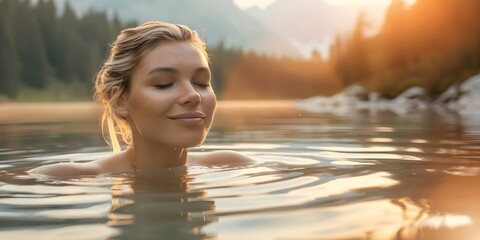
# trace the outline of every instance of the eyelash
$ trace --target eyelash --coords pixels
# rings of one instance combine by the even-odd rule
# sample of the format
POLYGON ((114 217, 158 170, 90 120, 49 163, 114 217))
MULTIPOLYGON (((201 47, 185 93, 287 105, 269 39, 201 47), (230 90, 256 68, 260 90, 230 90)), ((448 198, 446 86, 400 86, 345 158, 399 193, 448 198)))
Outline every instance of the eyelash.
MULTIPOLYGON (((174 84, 172 83, 168 84, 158 84, 154 85, 155 88, 160 89, 166 89, 172 86, 174 84)), ((210 87, 210 84, 197 83, 193 83, 196 85, 202 88, 206 88, 210 87)))
POLYGON ((166 89, 173 85, 172 83, 168 84, 160 84, 154 85, 155 88, 160 89, 166 89))
POLYGON ((198 87, 206 88, 210 87, 210 84, 199 83, 195 83, 195 85, 200 86, 198 87))

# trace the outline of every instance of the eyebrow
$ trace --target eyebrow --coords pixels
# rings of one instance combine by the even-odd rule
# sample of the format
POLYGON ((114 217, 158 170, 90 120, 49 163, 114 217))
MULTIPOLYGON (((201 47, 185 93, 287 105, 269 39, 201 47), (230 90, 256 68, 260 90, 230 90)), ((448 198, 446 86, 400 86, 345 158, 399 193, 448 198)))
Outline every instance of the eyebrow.
MULTIPOLYGON (((155 68, 150 71, 149 72, 147 75, 150 75, 157 72, 162 72, 173 73, 177 74, 179 71, 177 69, 168 67, 157 67, 159 68, 155 68)), ((195 70, 195 73, 205 72, 209 72, 209 69, 205 67, 200 67, 195 70)))

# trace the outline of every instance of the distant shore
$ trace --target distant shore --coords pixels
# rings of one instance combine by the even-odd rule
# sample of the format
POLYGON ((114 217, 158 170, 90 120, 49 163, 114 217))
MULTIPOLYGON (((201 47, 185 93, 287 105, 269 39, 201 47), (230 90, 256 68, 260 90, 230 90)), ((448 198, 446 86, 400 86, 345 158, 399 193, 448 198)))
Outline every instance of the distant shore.
MULTIPOLYGON (((101 115, 103 108, 99 103, 92 102, 32 102, 28 103, 22 102, 10 102, 0 103, 0 124, 24 123, 35 122, 91 121, 100 121, 101 115)), ((249 110, 268 109, 268 112, 277 111, 283 111, 286 109, 293 109, 293 101, 289 100, 272 100, 262 101, 219 101, 217 107, 218 108, 217 117, 221 119, 238 114, 248 114, 249 110)))

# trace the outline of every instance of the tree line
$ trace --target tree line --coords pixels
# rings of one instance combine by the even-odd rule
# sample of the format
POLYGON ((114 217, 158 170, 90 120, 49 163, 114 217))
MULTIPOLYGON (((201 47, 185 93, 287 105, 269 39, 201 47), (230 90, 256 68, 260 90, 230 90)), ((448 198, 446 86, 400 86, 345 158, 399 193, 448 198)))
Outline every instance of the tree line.
POLYGON ((380 92, 384 97, 392 98, 408 88, 414 86, 422 86, 432 98, 436 97, 452 85, 460 83, 473 75, 480 73, 480 1, 474 0, 416 0, 415 5, 407 6, 403 0, 393 0, 387 11, 383 27, 377 35, 370 37, 365 37, 364 33, 369 24, 364 15, 360 15, 355 29, 349 37, 343 38, 339 37, 331 49, 331 56, 329 62, 345 85, 360 84, 372 91, 380 92))
MULTIPOLYGON (((303 98, 318 95, 331 95, 352 84, 359 84, 386 97, 394 97, 411 86, 423 86, 433 98, 453 84, 457 84, 480 71, 480 22, 477 18, 480 14, 480 0, 417 0, 414 5, 408 6, 401 0, 393 0, 386 14, 384 25, 380 32, 373 36, 365 36, 364 32, 368 27, 368 16, 360 14, 355 29, 348 36, 338 36, 330 51, 330 55, 327 60, 314 50, 310 59, 299 59, 262 55, 237 49, 227 49, 221 44, 208 48, 212 61, 211 67, 214 87, 221 99, 288 99, 303 98)), ((82 16, 77 16, 67 1, 63 12, 59 13, 52 0, 39 0, 34 4, 28 0, 0 0, 0 94, 14 101, 23 88, 44 90, 53 83, 75 84, 87 92, 91 90, 93 77, 106 57, 109 45, 123 28, 136 25, 136 23, 122 23, 117 17, 109 18, 105 12, 91 10, 82 16)))
POLYGON ((471 76, 480 73, 480 1, 474 0, 417 0, 415 4, 409 6, 402 0, 392 0, 385 17, 383 26, 378 34, 366 37, 365 33, 369 26, 368 16, 360 13, 354 30, 347 35, 338 36, 330 48, 330 56, 325 60, 314 51, 311 58, 305 60, 259 56, 255 54, 240 54, 226 78, 224 93, 225 98, 239 99, 262 98, 276 99, 287 98, 291 99, 310 97, 316 95, 331 95, 350 85, 357 84, 386 98, 393 98, 412 86, 419 86, 424 88, 430 97, 435 98, 451 86, 459 84, 471 76))
POLYGON ((3 0, 0 4, 0 92, 11 98, 15 98, 21 88, 25 86, 38 89, 44 88, 52 81, 58 81, 66 83, 78 82, 86 88, 92 87, 92 79, 106 55, 110 43, 123 26, 116 18, 109 20, 105 13, 92 11, 79 18, 68 3, 60 16, 53 1, 40 0, 34 5, 31 1, 3 0))

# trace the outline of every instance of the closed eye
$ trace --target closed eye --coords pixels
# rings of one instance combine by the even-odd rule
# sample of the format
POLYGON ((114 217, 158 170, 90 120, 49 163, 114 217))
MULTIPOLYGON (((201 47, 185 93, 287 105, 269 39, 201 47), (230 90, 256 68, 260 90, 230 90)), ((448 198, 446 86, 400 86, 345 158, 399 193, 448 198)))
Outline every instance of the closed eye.
POLYGON ((173 84, 174 83, 170 83, 168 84, 158 84, 154 85, 155 88, 160 89, 166 89, 172 86, 173 84))
POLYGON ((193 83, 196 85, 202 88, 205 88, 210 87, 210 84, 206 83, 193 83))

